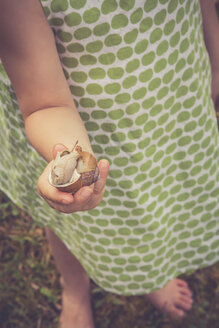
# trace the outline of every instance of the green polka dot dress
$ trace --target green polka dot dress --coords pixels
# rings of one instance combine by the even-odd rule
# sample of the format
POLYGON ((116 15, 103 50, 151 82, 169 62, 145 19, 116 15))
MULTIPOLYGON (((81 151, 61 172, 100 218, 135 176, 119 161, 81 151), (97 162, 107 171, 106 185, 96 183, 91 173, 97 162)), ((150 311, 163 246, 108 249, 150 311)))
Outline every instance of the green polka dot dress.
POLYGON ((28 212, 38 225, 51 227, 82 264, 91 278, 106 291, 127 295, 148 293, 162 287, 175 276, 210 265, 219 259, 219 137, 215 112, 211 98, 209 59, 203 42, 201 15, 198 0, 105 0, 101 1, 71 0, 43 0, 42 4, 55 35, 58 50, 65 74, 77 107, 87 129, 94 152, 98 158, 107 158, 111 166, 104 199, 98 207, 89 211, 67 215, 55 212, 37 195, 36 186, 38 178, 46 164, 26 140, 23 122, 11 84, 2 66, 0 73, 0 136, 1 140, 0 155, 0 187, 16 204, 28 212))

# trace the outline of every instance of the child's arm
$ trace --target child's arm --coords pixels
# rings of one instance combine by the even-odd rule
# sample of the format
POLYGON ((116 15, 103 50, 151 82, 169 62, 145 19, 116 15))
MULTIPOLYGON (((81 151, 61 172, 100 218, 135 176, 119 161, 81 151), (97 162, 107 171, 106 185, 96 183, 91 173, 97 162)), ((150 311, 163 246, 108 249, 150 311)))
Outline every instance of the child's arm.
MULTIPOLYGON (((52 160, 52 149, 55 144, 61 143, 70 148, 74 145, 77 139, 84 150, 91 151, 89 140, 82 121, 76 109, 60 63, 55 44, 53 34, 48 24, 39 0, 21 0, 17 1, 9 0, 0 0, 0 56, 4 66, 13 84, 25 123, 26 134, 29 140, 36 150, 48 161, 52 160)), ((44 179, 40 178, 39 193, 55 203, 65 198, 65 193, 59 192, 48 184, 45 175, 43 175, 44 179)), ((99 185, 98 197, 101 198, 105 183, 104 179, 99 185)), ((97 196, 95 193, 95 205, 97 202, 97 196)), ((68 195, 67 199, 74 199, 68 195)), ((86 189, 92 189, 89 187, 83 187, 86 189)), ((106 178, 107 173, 103 173, 106 178)), ((78 205, 75 209, 79 209, 78 205)))
POLYGON ((52 160, 52 149, 53 145, 59 142, 64 144, 68 147, 73 145, 78 138, 80 144, 89 151, 91 150, 86 131, 74 105, 73 99, 64 76, 57 52, 52 32, 48 25, 47 21, 40 4, 39 0, 21 0, 17 1, 9 0, 0 0, 0 56, 14 87, 25 122, 27 137, 33 145, 44 158, 48 160, 52 160))
POLYGON ((215 6, 215 0, 200 0, 203 22, 204 35, 206 47, 208 51, 212 69, 212 97, 215 103, 216 111, 219 111, 219 24, 215 6))

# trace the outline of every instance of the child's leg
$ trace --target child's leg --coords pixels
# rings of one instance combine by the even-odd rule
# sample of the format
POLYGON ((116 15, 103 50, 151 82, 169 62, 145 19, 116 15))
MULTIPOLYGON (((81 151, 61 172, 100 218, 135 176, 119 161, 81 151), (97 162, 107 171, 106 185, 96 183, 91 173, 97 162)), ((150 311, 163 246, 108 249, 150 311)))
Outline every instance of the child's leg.
POLYGON ((49 242, 56 264, 57 268, 61 275, 61 284, 63 289, 62 298, 62 311, 60 319, 61 328, 94 328, 90 300, 90 283, 89 279, 80 263, 78 261, 66 247, 63 243, 50 229, 46 229, 47 238, 49 242))
MULTIPOLYGON (((94 328, 90 303, 89 288, 89 280, 82 266, 56 235, 51 230, 47 229, 47 236, 54 256, 57 267, 62 276, 61 282, 63 289, 62 302, 63 300, 63 310, 61 316, 61 328, 72 328, 74 323, 74 328, 94 328)), ((191 309, 192 305, 192 294, 187 285, 187 283, 179 279, 173 279, 163 288, 153 293, 146 295, 146 298, 156 307, 167 314, 171 315, 171 317, 178 318, 183 317, 187 311, 191 309)))

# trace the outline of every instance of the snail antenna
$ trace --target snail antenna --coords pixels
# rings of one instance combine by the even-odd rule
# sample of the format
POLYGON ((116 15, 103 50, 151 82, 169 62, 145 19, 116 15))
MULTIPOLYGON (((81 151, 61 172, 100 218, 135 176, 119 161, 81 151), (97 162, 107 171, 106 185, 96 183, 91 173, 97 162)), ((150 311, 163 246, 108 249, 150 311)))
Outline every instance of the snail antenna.
POLYGON ((71 151, 72 153, 76 147, 78 143, 78 140, 77 140, 71 151))

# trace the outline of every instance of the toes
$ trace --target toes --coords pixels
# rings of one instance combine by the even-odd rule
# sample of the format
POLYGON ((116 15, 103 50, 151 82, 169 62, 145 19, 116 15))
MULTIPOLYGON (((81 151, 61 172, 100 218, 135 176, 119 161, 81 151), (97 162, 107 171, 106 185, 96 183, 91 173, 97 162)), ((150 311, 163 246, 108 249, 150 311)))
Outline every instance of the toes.
POLYGON ((178 299, 190 304, 194 303, 193 302, 193 299, 190 297, 184 295, 180 295, 178 298, 178 299))
POLYGON ((192 297, 192 292, 189 287, 187 282, 183 280, 176 278, 176 282, 178 287, 179 287, 180 293, 187 296, 192 297))
POLYGON ((175 300, 175 305, 181 309, 189 311, 187 310, 190 310, 192 307, 192 302, 189 301, 182 298, 178 299, 176 302, 175 300))
POLYGON ((170 309, 170 315, 175 319, 179 319, 184 317, 185 316, 185 312, 181 309, 178 308, 174 306, 173 305, 170 309))
POLYGON ((190 289, 186 288, 180 288, 179 291, 181 295, 188 296, 190 298, 192 298, 193 293, 192 292, 190 289))
POLYGON ((188 285, 189 284, 185 281, 181 279, 177 278, 175 279, 176 281, 178 286, 185 287, 185 288, 189 288, 188 285))

